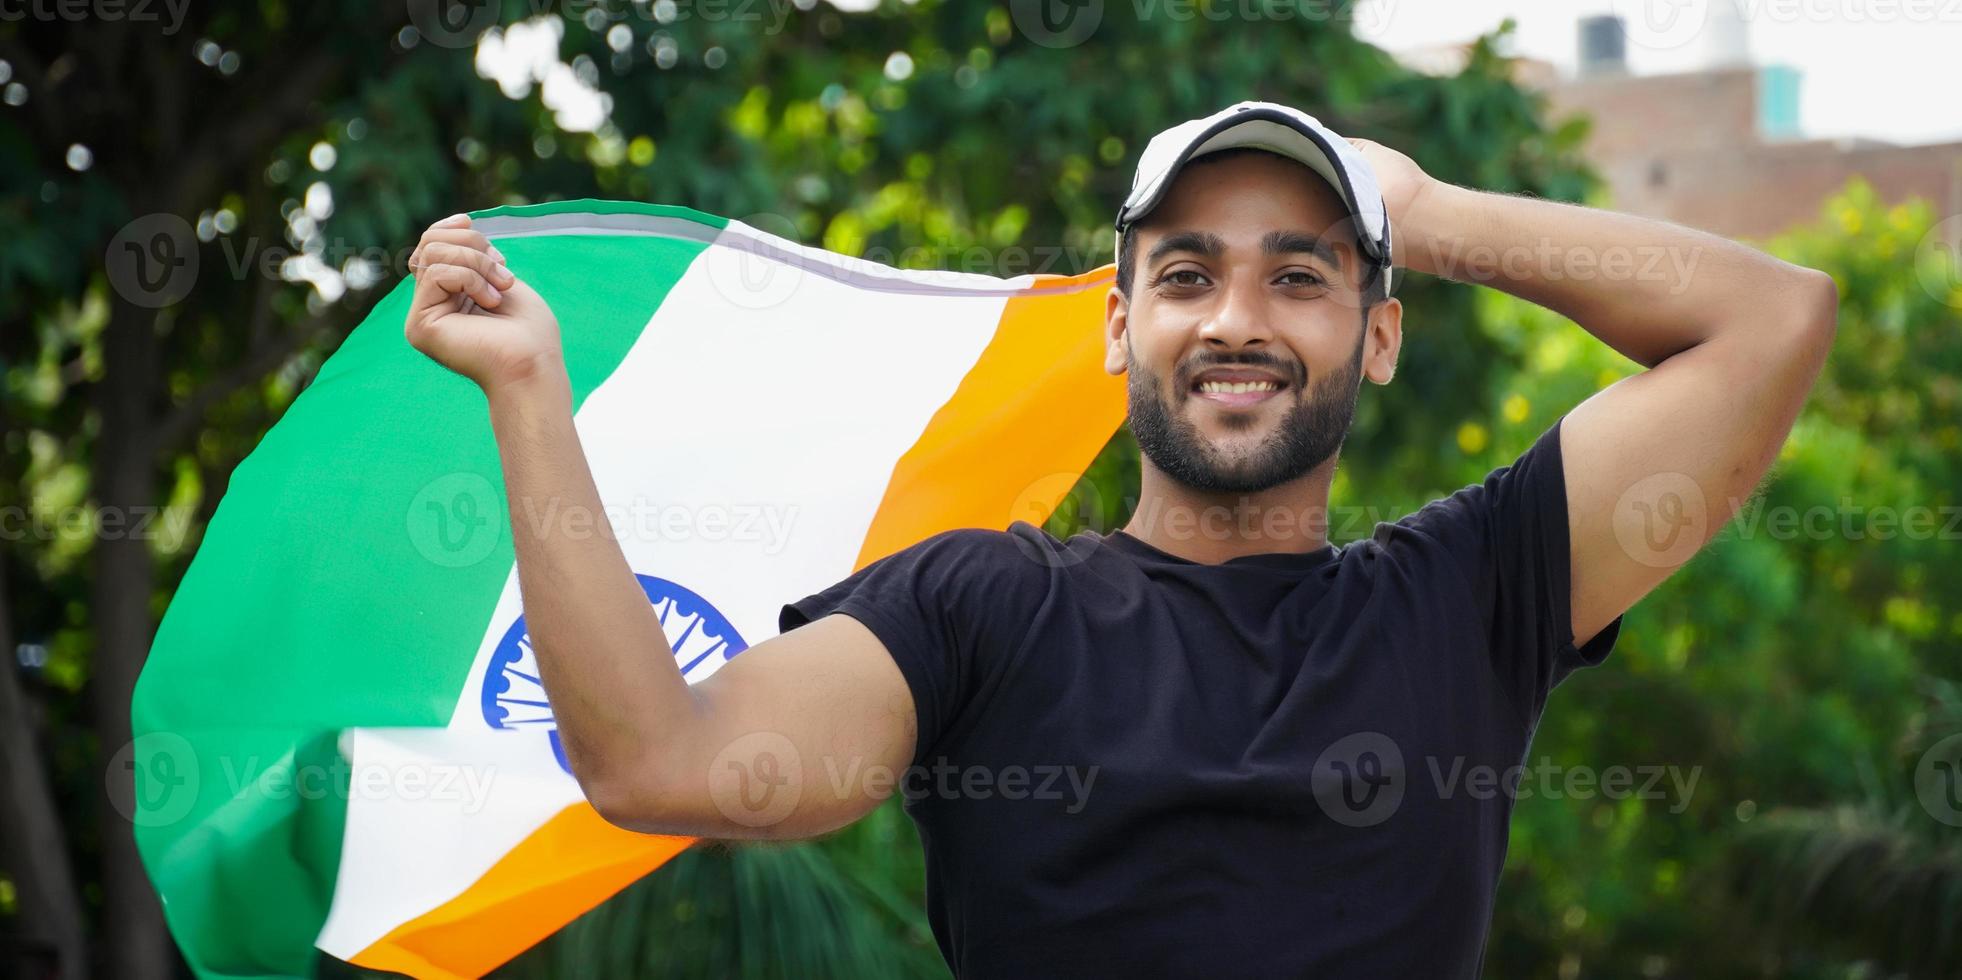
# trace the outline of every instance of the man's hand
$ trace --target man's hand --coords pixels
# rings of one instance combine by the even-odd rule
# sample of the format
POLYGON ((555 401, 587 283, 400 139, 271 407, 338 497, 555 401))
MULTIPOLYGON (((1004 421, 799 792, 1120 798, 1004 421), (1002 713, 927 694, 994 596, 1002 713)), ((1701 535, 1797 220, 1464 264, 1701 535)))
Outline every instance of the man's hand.
POLYGON ((542 298, 506 268, 502 254, 472 225, 468 215, 457 214, 436 223, 425 232, 409 261, 417 280, 404 332, 413 347, 478 384, 487 392, 540 377, 556 381, 564 376, 557 318, 542 298))
POLYGON ((1418 204, 1438 182, 1405 154, 1370 140, 1350 138, 1349 142, 1356 147, 1374 174, 1392 226, 1393 259, 1397 265, 1405 265, 1408 241, 1416 240, 1406 235, 1406 223, 1412 220, 1418 204))

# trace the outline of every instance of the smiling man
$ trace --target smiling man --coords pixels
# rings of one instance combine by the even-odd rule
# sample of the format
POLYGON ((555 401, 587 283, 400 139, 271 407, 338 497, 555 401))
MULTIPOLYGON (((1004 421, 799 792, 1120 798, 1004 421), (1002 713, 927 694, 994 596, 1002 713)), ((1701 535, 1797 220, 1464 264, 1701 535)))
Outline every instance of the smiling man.
MULTIPOLYGON (((1245 102, 1162 133, 1147 147, 1118 220, 1119 276, 1107 302, 1107 367, 1128 379, 1130 422, 1144 455, 1140 503, 1125 530, 1058 541, 1031 526, 949 532, 904 550, 782 610, 782 630, 693 689, 682 681, 659 623, 610 537, 549 535, 512 520, 525 609, 570 766, 600 814, 629 829, 715 838, 799 838, 839 829, 901 790, 926 848, 931 925, 958 976, 1189 975, 1464 977, 1477 975, 1507 841, 1509 793, 1551 688, 1610 652, 1624 612, 1713 535, 1776 455, 1834 338, 1836 295, 1831 279, 1719 238, 1611 213, 1476 192, 1435 181, 1394 150, 1344 140, 1290 107, 1245 102), (1402 304, 1388 293, 1400 267, 1439 275, 1456 255, 1495 256, 1479 280, 1565 314, 1647 370, 1576 406, 1513 464, 1350 545, 1326 540, 1328 491, 1362 380, 1390 384, 1402 338, 1402 304), (747 793, 799 786, 792 805, 759 822, 747 793), (1650 266, 1608 275, 1602 257, 1642 249, 1673 259, 1650 266)), ((575 431, 554 316, 465 219, 447 219, 425 234, 407 333, 416 346, 484 387, 515 512, 537 498, 601 510, 575 431)))

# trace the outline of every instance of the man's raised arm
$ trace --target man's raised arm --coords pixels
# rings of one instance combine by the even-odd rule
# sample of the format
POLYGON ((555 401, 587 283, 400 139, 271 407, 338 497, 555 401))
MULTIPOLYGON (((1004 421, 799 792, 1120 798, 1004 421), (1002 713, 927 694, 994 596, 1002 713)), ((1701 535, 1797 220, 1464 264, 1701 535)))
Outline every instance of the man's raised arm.
POLYGON ((1777 455, 1833 343, 1837 319, 1837 291, 1831 278, 1717 236, 1663 222, 1570 205, 1473 191, 1430 179, 1405 156, 1375 144, 1357 141, 1381 179, 1395 228, 1400 262, 1415 270, 1493 286, 1569 317, 1602 341, 1650 370, 1613 384, 1571 411, 1562 423, 1560 443, 1569 505, 1574 642, 1582 645, 1689 559, 1740 507, 1777 455))
POLYGON ((404 331, 415 348, 476 382, 485 393, 503 467, 525 615, 568 761, 589 800, 607 820, 638 831, 720 838, 793 838, 820 834, 849 824, 881 801, 854 773, 902 770, 913 756, 916 723, 910 689, 885 647, 865 626, 845 616, 833 615, 754 646, 693 689, 684 681, 662 628, 613 536, 576 431, 556 319, 542 298, 504 267, 501 254, 459 214, 430 227, 410 260, 418 279, 404 331), (589 513, 601 534, 556 534, 516 518, 526 503, 589 513), (802 788, 788 810, 757 803, 757 794, 785 784, 802 788), (867 765, 838 767, 843 785, 826 775, 823 759, 857 759, 867 765))

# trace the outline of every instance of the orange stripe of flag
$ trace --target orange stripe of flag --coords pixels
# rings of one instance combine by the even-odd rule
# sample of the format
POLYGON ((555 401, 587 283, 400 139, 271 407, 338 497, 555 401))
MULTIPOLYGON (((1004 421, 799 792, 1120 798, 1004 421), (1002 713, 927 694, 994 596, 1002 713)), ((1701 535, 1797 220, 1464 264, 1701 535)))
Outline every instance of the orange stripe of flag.
POLYGON ((459 896, 396 928, 351 959, 355 965, 427 978, 477 977, 489 972, 672 858, 694 842, 695 838, 642 835, 606 823, 587 802, 567 807, 530 834, 459 896))
POLYGON ((857 568, 946 530, 969 527, 1001 529, 1019 519, 1040 525, 1070 490, 1122 422, 1126 411, 1123 382, 1103 371, 1105 308, 1112 267, 1043 283, 1044 291, 1010 298, 992 340, 952 396, 932 417, 919 440, 898 462, 864 542, 857 568))

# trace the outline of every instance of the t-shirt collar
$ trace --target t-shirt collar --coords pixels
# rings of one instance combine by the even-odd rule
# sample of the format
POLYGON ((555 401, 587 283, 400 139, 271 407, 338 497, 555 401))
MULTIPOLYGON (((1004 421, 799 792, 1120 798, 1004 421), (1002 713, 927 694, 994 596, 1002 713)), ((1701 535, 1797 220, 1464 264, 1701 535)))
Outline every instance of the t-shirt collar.
MULTIPOLYGON (((1306 552, 1274 552, 1250 554, 1235 557, 1217 564, 1238 567, 1260 567, 1288 571, 1304 571, 1318 566, 1339 555, 1341 548, 1326 543, 1322 548, 1306 552)), ((1138 559, 1154 562, 1199 567, 1209 564, 1180 557, 1161 550, 1120 529, 1099 537, 1103 542, 1120 552, 1138 559)))

